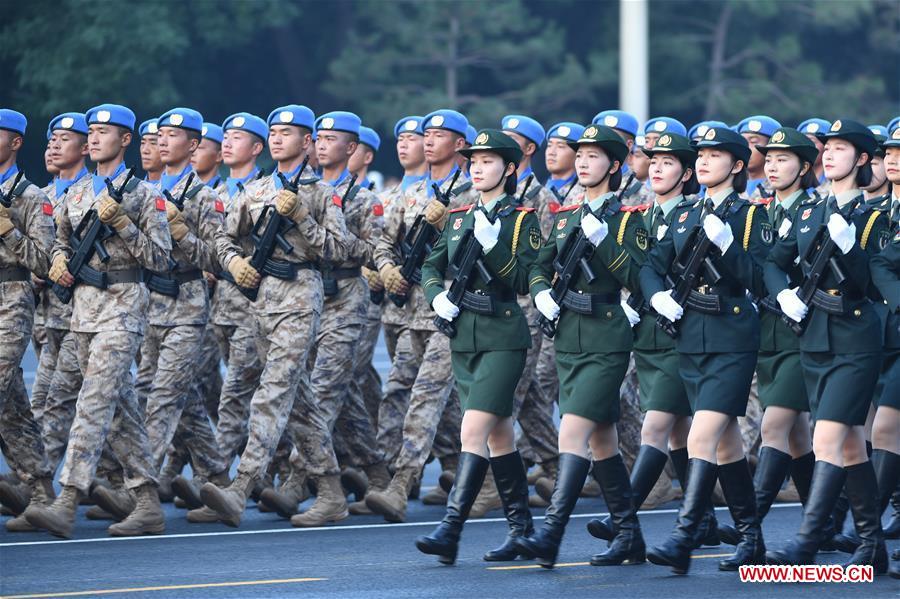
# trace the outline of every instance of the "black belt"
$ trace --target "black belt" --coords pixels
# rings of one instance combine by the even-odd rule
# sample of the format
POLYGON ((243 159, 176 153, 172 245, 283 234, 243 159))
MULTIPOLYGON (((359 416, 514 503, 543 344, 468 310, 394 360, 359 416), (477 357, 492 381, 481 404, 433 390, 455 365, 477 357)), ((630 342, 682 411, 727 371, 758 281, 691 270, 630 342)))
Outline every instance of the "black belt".
POLYGON ((476 314, 495 315, 495 307, 494 302, 512 302, 516 301, 515 294, 511 292, 487 292, 480 290, 470 291, 466 290, 461 301, 461 307, 476 314))
POLYGON ((352 267, 350 268, 336 268, 328 270, 323 270, 323 277, 338 280, 356 278, 361 276, 361 267, 352 267))
POLYGON ((746 296, 741 290, 727 286, 703 285, 695 289, 691 290, 687 299, 686 305, 693 310, 708 314, 721 314, 721 298, 739 299, 746 296))
POLYGON ((161 273, 149 270, 145 271, 145 282, 150 290, 170 297, 177 297, 179 291, 180 285, 189 282, 203 279, 203 273, 198 268, 186 271, 161 273))
POLYGON ((837 315, 843 315, 847 313, 850 305, 866 301, 866 297, 860 296, 855 297, 843 294, 839 289, 827 289, 829 290, 816 289, 811 302, 813 306, 827 313, 837 315))
POLYGON ((600 305, 617 304, 620 302, 620 295, 607 293, 605 294, 594 294, 571 290, 566 291, 562 301, 563 306, 572 311, 580 314, 592 316, 596 314, 597 310, 600 305))
POLYGON ((106 289, 109 285, 129 283, 141 283, 145 281, 145 274, 143 270, 138 268, 104 271, 100 271, 84 265, 79 271, 77 278, 78 282, 82 282, 97 288, 106 289))
POLYGON ((19 281, 30 281, 30 273, 26 268, 20 267, 9 267, 0 269, 0 283, 19 281))

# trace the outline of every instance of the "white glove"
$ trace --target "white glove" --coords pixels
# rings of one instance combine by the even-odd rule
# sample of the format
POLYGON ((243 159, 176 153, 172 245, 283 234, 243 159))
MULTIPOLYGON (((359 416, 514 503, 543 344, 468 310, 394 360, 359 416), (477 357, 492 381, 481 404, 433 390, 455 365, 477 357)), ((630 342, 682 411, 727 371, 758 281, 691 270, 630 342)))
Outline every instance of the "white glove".
POLYGON ((848 225, 844 218, 840 215, 834 212, 829 218, 827 225, 828 231, 831 238, 840 249, 843 254, 849 253, 855 244, 856 236, 856 231, 855 224, 848 225))
POLYGON ((544 317, 551 321, 555 320, 559 316, 560 310, 560 306, 555 302, 551 296, 551 291, 548 289, 544 289, 536 294, 534 300, 535 306, 544 317))
POLYGON ((500 218, 496 219, 492 225, 482 210, 477 210, 474 215, 474 234, 477 240, 482 247, 485 254, 489 252, 496 244, 498 240, 501 226, 500 218))
POLYGON ((792 226, 792 221, 786 217, 782 222, 778 232, 779 238, 786 238, 790 231, 792 226))
POLYGON ((459 315, 459 308, 448 299, 448 291, 445 290, 436 296, 432 302, 432 306, 436 314, 445 320, 451 321, 459 315))
POLYGON ((669 227, 665 224, 660 224, 657 231, 657 239, 660 241, 664 238, 666 233, 669 227))
POLYGON ((620 304, 632 328, 638 324, 641 321, 640 314, 633 309, 626 301, 621 301, 620 304))
POLYGON ((657 313, 674 322, 680 319, 683 315, 683 308, 671 297, 672 291, 668 290, 655 293, 650 300, 651 305, 657 313))
POLYGON ((714 214, 708 214, 704 219, 703 228, 707 236, 720 250, 723 255, 730 246, 734 239, 733 233, 729 225, 725 223, 714 214))
POLYGON ((591 214, 585 214, 581 221, 581 227, 585 235, 593 246, 597 247, 604 240, 608 233, 608 225, 605 221, 601 221, 591 214))
POLYGON ((801 301, 797 295, 797 287, 791 289, 785 289, 778 293, 776 297, 783 313, 794 321, 799 322, 808 314, 808 307, 801 301))

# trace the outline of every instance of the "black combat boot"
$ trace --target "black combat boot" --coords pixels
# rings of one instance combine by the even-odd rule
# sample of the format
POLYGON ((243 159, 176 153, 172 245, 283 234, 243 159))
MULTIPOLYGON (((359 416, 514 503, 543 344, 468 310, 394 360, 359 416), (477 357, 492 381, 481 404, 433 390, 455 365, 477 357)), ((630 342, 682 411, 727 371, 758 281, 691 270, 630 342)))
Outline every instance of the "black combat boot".
POLYGON ((528 504, 528 492, 527 475, 519 451, 517 451, 510 454, 490 459, 490 464, 509 526, 509 532, 505 541, 501 546, 486 553, 482 558, 486 561, 514 561, 518 555, 515 543, 516 538, 534 535, 531 513, 528 504))

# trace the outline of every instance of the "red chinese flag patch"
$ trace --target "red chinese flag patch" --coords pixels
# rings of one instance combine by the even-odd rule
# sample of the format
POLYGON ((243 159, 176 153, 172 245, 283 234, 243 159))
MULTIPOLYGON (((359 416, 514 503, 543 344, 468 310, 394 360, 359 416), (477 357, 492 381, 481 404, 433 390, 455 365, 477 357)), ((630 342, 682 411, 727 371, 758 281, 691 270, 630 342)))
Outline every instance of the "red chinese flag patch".
POLYGON ((160 211, 165 211, 166 209, 166 203, 164 199, 160 197, 159 196, 156 200, 156 209, 160 211))
POLYGON ((51 204, 47 202, 42 203, 42 208, 43 214, 44 214, 48 216, 53 216, 53 209, 51 204))
POLYGON ((224 207, 224 205, 222 201, 217 199, 218 200, 215 200, 214 208, 215 206, 215 211, 219 213, 223 213, 225 212, 224 207))
POLYGON ((384 212, 384 208, 382 204, 378 203, 373 206, 373 214, 376 216, 383 216, 384 212))
POLYGON ((333 204, 338 207, 342 207, 342 202, 341 197, 336 194, 333 194, 332 199, 333 204))

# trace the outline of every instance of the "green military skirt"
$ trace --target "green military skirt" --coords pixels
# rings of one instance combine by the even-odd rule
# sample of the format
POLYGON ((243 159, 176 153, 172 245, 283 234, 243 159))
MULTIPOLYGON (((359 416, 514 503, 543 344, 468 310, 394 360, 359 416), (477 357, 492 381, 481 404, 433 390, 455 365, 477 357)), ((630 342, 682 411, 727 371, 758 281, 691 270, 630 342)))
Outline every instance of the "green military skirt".
POLYGON ((809 399, 811 414, 815 420, 829 420, 853 426, 864 424, 879 375, 881 360, 880 352, 845 354, 835 354, 827 352, 801 352, 801 361, 809 399))
POLYGON ((594 353, 590 352, 563 352, 556 349, 556 360, 560 391, 559 406, 561 415, 569 413, 583 417, 599 423, 616 423, 620 417, 620 388, 628 368, 629 360, 629 352, 594 353))
POLYGON ((745 415, 753 376, 757 360, 757 352, 727 352, 729 353, 680 354, 679 372, 684 384, 693 412, 707 410, 737 417, 745 415))
POLYGON ((797 349, 771 352, 761 350, 758 355, 757 371, 759 400, 763 409, 774 406, 795 410, 799 412, 809 412, 809 403, 800 358, 800 353, 797 349))
POLYGON ((458 392, 462 412, 471 409, 492 413, 501 417, 508 417, 512 415, 515 390, 524 369, 527 350, 496 350, 472 352, 451 351, 451 362, 458 392))
POLYGON ((900 351, 896 350, 886 349, 883 354, 883 358, 881 370, 881 375, 878 381, 875 394, 876 405, 890 407, 900 410, 900 351))
POLYGON ((640 391, 640 406, 643 413, 651 410, 664 412, 680 416, 692 416, 691 406, 679 373, 679 355, 675 348, 652 351, 645 351, 635 350, 634 354, 636 370, 640 391))

